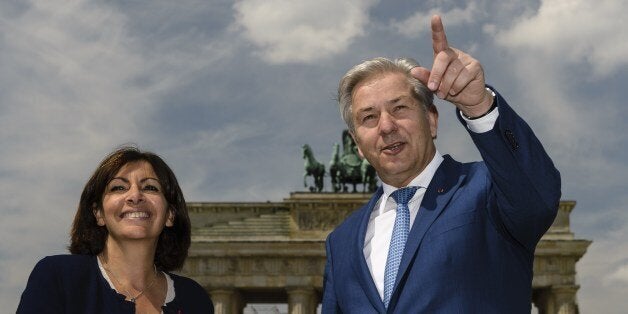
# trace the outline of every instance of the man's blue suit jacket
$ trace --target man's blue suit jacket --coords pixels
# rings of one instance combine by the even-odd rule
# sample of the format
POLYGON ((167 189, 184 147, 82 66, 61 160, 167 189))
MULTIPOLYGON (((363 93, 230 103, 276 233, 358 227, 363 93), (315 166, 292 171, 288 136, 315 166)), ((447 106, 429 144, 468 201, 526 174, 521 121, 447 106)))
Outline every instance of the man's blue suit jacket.
POLYGON ((446 155, 428 187, 409 235, 400 266, 395 287, 388 309, 384 307, 371 276, 363 253, 364 241, 369 217, 382 192, 381 187, 368 203, 350 216, 328 236, 326 246, 327 252, 322 313, 530 313, 533 257, 536 245, 554 220, 560 200, 560 175, 528 125, 512 110, 501 96, 496 95, 499 116, 492 131, 479 134, 469 132, 484 161, 472 163, 460 163, 446 155))

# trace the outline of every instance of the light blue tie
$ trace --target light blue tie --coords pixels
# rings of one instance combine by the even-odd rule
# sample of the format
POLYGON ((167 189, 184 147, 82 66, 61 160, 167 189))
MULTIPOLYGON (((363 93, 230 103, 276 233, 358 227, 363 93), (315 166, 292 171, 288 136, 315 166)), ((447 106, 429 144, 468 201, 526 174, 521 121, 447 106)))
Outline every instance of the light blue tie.
POLYGON ((396 215, 385 269, 384 282, 384 303, 387 309, 393 291, 400 263, 408 236, 410 227, 410 215, 408 205, 409 201, 417 191, 418 187, 407 187, 394 191, 391 195, 397 204, 396 215))

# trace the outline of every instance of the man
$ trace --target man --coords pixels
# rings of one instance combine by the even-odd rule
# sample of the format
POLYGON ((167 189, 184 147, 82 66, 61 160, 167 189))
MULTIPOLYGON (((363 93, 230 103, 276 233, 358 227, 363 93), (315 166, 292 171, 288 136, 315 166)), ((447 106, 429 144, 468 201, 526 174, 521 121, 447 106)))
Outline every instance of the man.
POLYGON ((339 99, 342 115, 358 147, 358 152, 374 166, 383 185, 368 203, 350 216, 330 234, 327 240, 327 261, 324 284, 323 313, 530 313, 533 257, 536 244, 555 218, 560 198, 560 175, 529 127, 495 91, 485 85, 483 70, 479 62, 467 54, 449 46, 440 17, 434 16, 431 20, 434 60, 431 71, 408 59, 391 61, 381 58, 367 61, 351 69, 340 82, 339 99), (439 153, 434 144, 438 123, 438 113, 432 102, 432 92, 457 106, 456 113, 482 155, 483 162, 461 163, 439 153))

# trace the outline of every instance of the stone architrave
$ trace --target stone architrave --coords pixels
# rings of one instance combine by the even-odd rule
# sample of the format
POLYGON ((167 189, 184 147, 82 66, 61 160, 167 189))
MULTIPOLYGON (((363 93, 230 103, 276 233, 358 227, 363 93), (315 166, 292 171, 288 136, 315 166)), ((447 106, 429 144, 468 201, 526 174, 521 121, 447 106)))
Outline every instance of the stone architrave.
MULTIPOLYGON (((192 224, 192 244, 182 273, 193 278, 208 290, 215 304, 216 313, 240 313, 248 303, 288 303, 289 313, 314 313, 321 300, 325 262, 325 240, 328 234, 352 212, 368 201, 370 194, 354 193, 324 193, 294 192, 281 202, 239 203, 190 203, 189 208, 192 224)), ((591 241, 575 238, 570 228, 569 217, 576 203, 572 201, 561 201, 558 214, 553 224, 538 244, 535 254, 532 301, 541 314, 566 313, 578 313, 576 293, 579 288, 576 281, 576 263, 585 253, 591 241)))

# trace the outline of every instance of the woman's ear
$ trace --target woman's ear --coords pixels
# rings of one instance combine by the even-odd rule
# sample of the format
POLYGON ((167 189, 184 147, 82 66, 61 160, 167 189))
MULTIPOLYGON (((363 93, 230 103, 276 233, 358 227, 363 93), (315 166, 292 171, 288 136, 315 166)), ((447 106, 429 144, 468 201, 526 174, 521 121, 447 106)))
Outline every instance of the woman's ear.
POLYGON ((96 219, 98 227, 99 226, 105 226, 105 221, 104 219, 102 210, 99 209, 95 203, 93 206, 93 213, 96 219))
POLYGON ((174 210, 172 208, 168 210, 168 217, 165 224, 166 227, 172 227, 174 226, 174 222, 175 218, 174 210))

